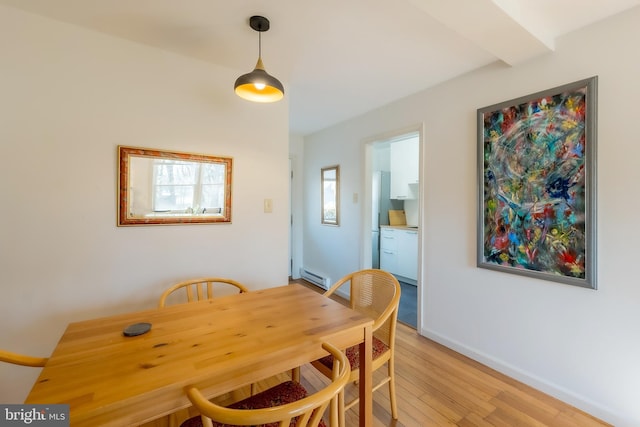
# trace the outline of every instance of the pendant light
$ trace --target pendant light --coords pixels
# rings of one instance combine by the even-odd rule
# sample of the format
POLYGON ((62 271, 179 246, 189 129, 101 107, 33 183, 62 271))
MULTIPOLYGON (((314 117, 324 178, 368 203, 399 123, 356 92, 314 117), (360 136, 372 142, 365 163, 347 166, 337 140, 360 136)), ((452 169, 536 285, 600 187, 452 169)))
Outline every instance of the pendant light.
POLYGON ((270 24, 267 18, 260 16, 252 16, 249 21, 250 27, 259 33, 259 56, 255 68, 252 72, 240 76, 236 81, 234 87, 236 94, 242 98, 255 102, 267 103, 281 100, 284 96, 284 87, 280 81, 266 72, 261 57, 261 33, 269 30, 270 24))

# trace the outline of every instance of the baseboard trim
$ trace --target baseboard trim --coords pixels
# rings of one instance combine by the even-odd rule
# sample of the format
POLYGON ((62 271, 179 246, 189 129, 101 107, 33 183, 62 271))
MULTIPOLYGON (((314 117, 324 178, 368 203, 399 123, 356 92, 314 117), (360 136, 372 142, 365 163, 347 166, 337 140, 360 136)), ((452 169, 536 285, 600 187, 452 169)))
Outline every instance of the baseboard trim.
POLYGON ((618 427, 633 427, 637 426, 637 422, 629 419, 623 419, 611 410, 587 398, 546 380, 514 366, 504 361, 491 356, 430 330, 422 328, 420 334, 455 351, 481 363, 487 366, 552 396, 606 422, 614 425, 618 427))

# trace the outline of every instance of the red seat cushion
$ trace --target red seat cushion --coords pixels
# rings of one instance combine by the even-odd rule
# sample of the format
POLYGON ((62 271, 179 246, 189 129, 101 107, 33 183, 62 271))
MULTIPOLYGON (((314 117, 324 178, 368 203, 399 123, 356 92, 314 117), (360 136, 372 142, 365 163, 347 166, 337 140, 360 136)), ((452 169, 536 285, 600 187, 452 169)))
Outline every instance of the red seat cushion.
MULTIPOLYGON (((359 345, 355 345, 357 346, 349 347, 346 351, 346 355, 350 363, 352 371, 358 369, 360 361, 359 358, 359 345)), ((373 336, 372 349, 373 349, 372 360, 376 359, 378 357, 390 348, 383 342, 377 338, 373 336)), ((329 355, 319 359, 320 363, 331 369, 333 368, 333 357, 329 355)))
MULTIPOLYGON (((243 400, 229 406, 229 408, 240 409, 259 409, 278 406, 294 402, 307 396, 308 392, 301 384, 291 381, 286 381, 276 386, 243 400)), ((184 421, 180 427, 202 427, 201 418, 197 416, 184 421)), ((214 427, 235 427, 225 424, 218 423, 214 419, 213 424, 214 427)), ((278 423, 263 424, 263 427, 277 427, 278 423)), ((321 427, 327 427, 322 420, 318 426, 321 427)), ((291 422, 290 427, 295 427, 295 419, 291 422)))

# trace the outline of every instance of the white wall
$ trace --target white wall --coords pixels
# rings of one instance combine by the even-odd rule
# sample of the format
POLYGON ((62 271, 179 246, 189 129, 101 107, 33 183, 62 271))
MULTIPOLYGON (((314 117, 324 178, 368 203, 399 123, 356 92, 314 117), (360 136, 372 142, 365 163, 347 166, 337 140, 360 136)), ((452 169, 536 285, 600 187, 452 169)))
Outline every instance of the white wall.
MULTIPOLYGON (((69 322, 155 306, 162 291, 176 281, 195 276, 216 275, 233 277, 254 289, 287 284, 288 216, 288 102, 263 105, 250 103, 236 97, 231 86, 241 70, 225 69, 0 6, 0 94, 0 142, 3 164, 0 170, 1 219, 0 228, 0 348, 37 355, 49 355, 69 322), (117 144, 229 156, 234 158, 232 224, 134 227, 116 228, 117 144), (273 214, 263 213, 263 199, 273 199, 273 214)), ((0 403, 21 403, 39 370, 0 365, 0 403)))
POLYGON ((291 276, 296 279, 300 278, 300 268, 302 267, 303 255, 303 231, 304 207, 303 203, 304 185, 304 176, 303 172, 304 164, 304 139, 302 135, 291 134, 289 137, 289 154, 292 176, 290 189, 291 205, 291 233, 290 238, 291 272, 291 276))
POLYGON ((351 194, 364 188, 362 141, 423 121, 424 127, 422 213, 422 322, 419 327, 421 333, 619 426, 640 426, 640 367, 640 292, 636 272, 640 228, 636 226, 640 202, 636 185, 640 178, 637 122, 639 91, 640 57, 630 43, 640 38, 640 7, 557 40, 557 51, 513 68, 497 63, 305 138, 306 199, 304 261, 336 278, 359 267, 361 206, 351 203, 351 194), (599 75, 598 130, 598 291, 476 268, 476 110, 482 107, 592 76, 599 75), (319 170, 323 165, 340 163, 342 178, 342 223, 337 229, 319 225, 319 170))
POLYGON ((305 268, 329 278, 333 283, 360 265, 361 218, 362 174, 359 163, 361 155, 357 141, 359 140, 358 133, 351 133, 347 126, 340 126, 320 133, 315 136, 305 138, 304 157, 304 180, 303 263, 305 268), (324 167, 340 164, 340 201, 339 226, 321 224, 321 197, 320 170, 324 167), (353 193, 358 193, 358 203, 353 202, 353 193))

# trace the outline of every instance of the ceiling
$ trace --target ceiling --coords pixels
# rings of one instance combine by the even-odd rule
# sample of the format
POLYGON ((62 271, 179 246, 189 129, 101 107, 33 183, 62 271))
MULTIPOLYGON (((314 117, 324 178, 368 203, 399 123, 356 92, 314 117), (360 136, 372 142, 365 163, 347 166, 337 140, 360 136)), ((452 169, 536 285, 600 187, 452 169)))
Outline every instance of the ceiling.
POLYGON ((257 58, 258 35, 247 25, 250 15, 263 15, 271 20, 271 29, 262 35, 262 55, 267 71, 283 82, 290 107, 290 131, 305 135, 343 121, 496 61, 515 66, 537 56, 552 52, 557 37, 638 5, 640 0, 331 0, 314 1, 294 0, 54 0, 0 0, 2 4, 233 69, 243 74, 252 70, 257 58))

